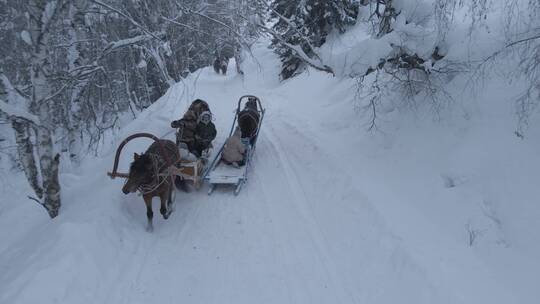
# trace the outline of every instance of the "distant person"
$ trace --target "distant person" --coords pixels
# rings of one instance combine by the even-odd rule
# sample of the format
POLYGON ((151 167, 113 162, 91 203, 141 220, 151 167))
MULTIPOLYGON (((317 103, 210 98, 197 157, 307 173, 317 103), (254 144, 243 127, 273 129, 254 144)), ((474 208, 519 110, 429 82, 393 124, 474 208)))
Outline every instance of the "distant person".
POLYGON ((229 61, 229 58, 222 56, 216 56, 215 61, 214 59, 213 65, 214 71, 218 74, 220 74, 220 72, 224 75, 226 75, 229 61))
POLYGON ((237 167, 243 166, 245 163, 245 157, 246 149, 245 145, 241 142, 241 129, 237 126, 232 136, 227 139, 224 145, 221 157, 221 160, 225 163, 232 166, 237 167))

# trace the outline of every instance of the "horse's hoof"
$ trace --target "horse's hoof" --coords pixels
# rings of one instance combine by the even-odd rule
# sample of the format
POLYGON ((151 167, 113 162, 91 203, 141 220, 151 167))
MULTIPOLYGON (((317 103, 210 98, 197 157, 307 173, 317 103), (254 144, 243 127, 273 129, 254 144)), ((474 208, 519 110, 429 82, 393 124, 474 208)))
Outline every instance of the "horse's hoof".
POLYGON ((146 231, 150 233, 153 232, 154 228, 153 229, 153 225, 149 225, 146 227, 146 231))
POLYGON ((169 214, 164 214, 163 217, 166 221, 169 217, 169 214))

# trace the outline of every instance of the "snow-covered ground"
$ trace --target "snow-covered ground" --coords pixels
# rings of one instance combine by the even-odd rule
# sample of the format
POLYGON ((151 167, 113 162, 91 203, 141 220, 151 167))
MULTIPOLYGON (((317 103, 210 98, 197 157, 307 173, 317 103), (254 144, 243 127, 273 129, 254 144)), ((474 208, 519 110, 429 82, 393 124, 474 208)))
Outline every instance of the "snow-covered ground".
MULTIPOLYGON (((278 83, 279 61, 262 41, 254 50, 257 60, 247 60, 244 79, 233 73, 221 77, 207 67, 178 84, 114 137, 97 157, 87 157, 79 169, 64 168, 61 175, 63 202, 60 216, 51 221, 42 208, 25 198, 31 191, 22 177, 4 170, 0 178, 0 303, 399 303, 534 303, 540 296, 537 286, 540 269, 540 187, 540 143, 536 140, 540 133, 532 128, 523 140, 515 136, 512 99, 515 89, 494 78, 474 95, 467 93, 439 121, 424 110, 394 113, 382 118, 378 131, 367 132, 363 113, 355 110, 355 82, 310 70, 292 80, 278 83), (244 94, 258 95, 268 108, 248 183, 237 197, 229 189, 219 188, 209 197, 204 189, 187 193, 177 192, 175 213, 165 222, 157 212, 158 202, 154 201, 154 233, 145 232, 145 209, 141 196, 121 194, 122 180, 111 180, 104 174, 111 168, 117 144, 129 134, 142 131, 173 139, 169 122, 180 117, 194 98, 207 99, 215 115, 219 135, 214 144, 221 145, 229 129, 237 99, 244 94)), ((129 143, 120 167, 126 169, 133 152, 143 152, 150 142, 142 140, 129 143)), ((456 93, 467 79, 455 79, 456 93)))

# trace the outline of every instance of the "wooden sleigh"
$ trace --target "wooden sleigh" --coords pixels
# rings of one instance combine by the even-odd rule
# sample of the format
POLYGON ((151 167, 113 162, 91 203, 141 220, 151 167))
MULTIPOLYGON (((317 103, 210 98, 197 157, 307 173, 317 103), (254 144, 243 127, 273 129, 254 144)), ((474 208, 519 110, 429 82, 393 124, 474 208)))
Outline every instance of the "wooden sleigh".
POLYGON ((129 178, 129 173, 118 172, 118 165, 121 153, 125 145, 130 141, 136 138, 149 138, 158 143, 159 149, 167 164, 167 169, 162 173, 168 176, 179 177, 184 180, 192 182, 195 188, 198 189, 201 187, 203 174, 205 171, 205 162, 200 158, 195 161, 182 160, 182 155, 180 155, 180 160, 174 161, 168 159, 167 154, 164 149, 165 149, 161 143, 159 138, 152 134, 148 133, 137 133, 128 137, 122 141, 117 149, 112 171, 106 173, 107 175, 113 179, 118 177, 123 178, 129 178))

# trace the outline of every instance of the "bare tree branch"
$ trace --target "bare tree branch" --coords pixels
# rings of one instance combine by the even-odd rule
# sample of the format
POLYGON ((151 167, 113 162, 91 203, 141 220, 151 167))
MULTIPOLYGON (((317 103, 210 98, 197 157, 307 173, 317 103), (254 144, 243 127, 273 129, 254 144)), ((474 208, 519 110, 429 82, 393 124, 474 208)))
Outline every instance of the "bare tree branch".
POLYGON ((155 39, 161 41, 161 38, 155 35, 140 24, 132 18, 132 17, 118 9, 111 6, 100 1, 96 0, 91 0, 91 2, 95 4, 100 6, 117 13, 122 16, 126 18, 128 21, 147 34, 151 36, 155 39))

